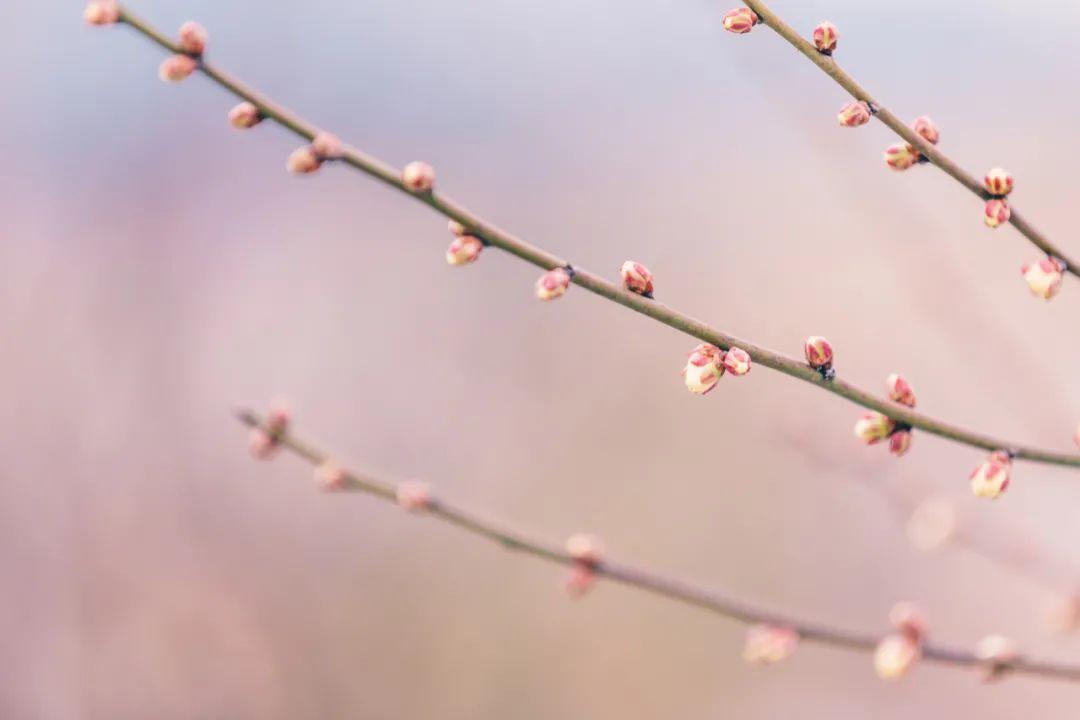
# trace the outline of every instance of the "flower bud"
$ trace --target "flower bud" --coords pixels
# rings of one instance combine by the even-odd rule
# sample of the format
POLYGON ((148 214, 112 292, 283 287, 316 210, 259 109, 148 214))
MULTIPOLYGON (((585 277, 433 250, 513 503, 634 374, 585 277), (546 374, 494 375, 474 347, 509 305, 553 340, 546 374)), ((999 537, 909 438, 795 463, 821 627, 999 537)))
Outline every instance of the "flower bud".
POLYGON ((1060 289, 1064 276, 1064 267, 1058 260, 1048 257, 1034 263, 1028 263, 1022 266, 1021 270, 1024 278, 1033 294, 1047 300, 1052 299, 1060 289))
POLYGON ((914 147, 906 143, 890 145, 884 152, 884 159, 887 166, 897 171, 903 171, 909 169, 918 163, 920 155, 914 147))
POLYGON ((806 339, 804 343, 804 351, 808 364, 812 367, 819 370, 825 370, 831 367, 833 363, 833 350, 831 345, 824 337, 816 336, 811 336, 806 339))
POLYGON ((991 228, 996 228, 1005 223, 1009 222, 1011 215, 1011 210, 1007 202, 1002 199, 992 199, 986 202, 984 213, 984 221, 987 226, 991 228))
POLYGON ((448 222, 448 229, 451 234, 458 237, 466 235, 467 233, 466 227, 457 221, 451 219, 448 222))
POLYGON ((854 428, 854 435, 867 445, 872 445, 889 438, 895 429, 895 422, 887 416, 878 412, 866 412, 857 422, 854 428))
POLYGON ((813 41, 818 51, 824 54, 831 54, 836 49, 838 40, 838 29, 832 22, 824 21, 815 27, 812 36, 813 41))
POLYGON ((575 563, 571 568, 564 585, 567 594, 572 598, 580 598, 589 591, 595 582, 596 575, 593 569, 589 566, 579 563, 575 563))
POLYGON ((989 194, 996 196, 1005 196, 1011 193, 1014 187, 1014 180, 1012 174, 1001 168, 994 168, 987 173, 984 179, 984 187, 989 194))
POLYGON ((921 657, 921 647, 917 642, 902 634, 895 634, 885 637, 878 645, 874 654, 874 665, 877 675, 883 680, 896 680, 902 678, 921 657))
POLYGON ((419 513, 430 509, 432 501, 430 487, 425 483, 418 481, 406 481, 399 484, 396 489, 396 500, 399 506, 410 512, 419 513))
POLYGON ((624 287, 630 291, 651 298, 654 291, 653 276, 651 272, 644 266, 639 263, 632 261, 626 261, 621 267, 620 272, 624 287))
POLYGON ((229 112, 228 117, 229 122, 234 128, 241 129, 249 129, 262 122, 263 118, 261 113, 255 105, 249 102, 242 102, 236 106, 229 112))
POLYGON ((577 563, 592 567, 599 563, 603 554, 601 541, 596 537, 588 534, 579 533, 571 536, 565 543, 565 548, 568 555, 577 563))
POLYGON ((422 193, 431 191, 435 183, 435 171, 431 166, 423 162, 416 161, 406 165, 402 172, 402 181, 406 188, 415 193, 422 193))
POLYGON ((322 160, 340 159, 343 154, 343 146, 341 140, 334 134, 327 132, 319 132, 313 139, 311 147, 315 154, 322 160))
POLYGON ((704 395, 711 391, 725 372, 724 353, 716 346, 709 344, 702 344, 693 349, 688 357, 686 365, 682 372, 687 389, 692 393, 704 395))
POLYGON ((178 35, 179 40, 178 44, 181 50, 189 55, 200 56, 204 53, 208 42, 208 33, 202 25, 193 21, 187 21, 180 27, 178 35))
POLYGON ((793 628, 762 624, 749 627, 746 633, 742 657, 747 663, 759 665, 768 665, 778 663, 790 657, 797 649, 799 641, 799 634, 793 628))
POLYGON ((911 408, 916 407, 916 397, 910 384, 902 376, 894 373, 889 375, 886 381, 886 388, 890 399, 896 402, 911 408))
POLYGON ((325 492, 339 492, 347 489, 348 485, 348 475, 344 469, 332 461, 326 461, 317 466, 314 473, 316 482, 319 488, 325 492))
POLYGON ((93 0, 87 4, 84 13, 84 20, 89 24, 95 26, 107 26, 116 24, 119 21, 121 13, 119 4, 114 0, 93 0))
POLYGON ((752 366, 752 362, 750 356, 745 350, 736 347, 732 347, 724 354, 723 365, 727 372, 735 376, 743 376, 749 373, 752 366))
POLYGON ((861 126, 869 122, 871 118, 871 113, 869 105, 865 102, 861 101, 856 101, 848 104, 843 107, 838 114, 837 118, 840 125, 846 127, 856 127, 861 126))
POLYGON ((454 266, 458 266, 468 264, 476 261, 479 257, 484 247, 482 242, 477 238, 469 236, 456 237, 449 246, 446 252, 446 260, 449 265, 454 266))
POLYGON ((906 533, 909 540, 915 547, 925 552, 938 549, 950 540, 956 531, 957 523, 955 507, 951 501, 943 497, 929 497, 917 506, 906 524, 906 533))
POLYGON ((897 457, 901 457, 907 453, 910 449, 913 435, 910 430, 899 430, 892 433, 889 437, 889 449, 890 453, 897 457))
POLYGON ((287 168, 289 172, 300 175, 316 173, 322 166, 322 161, 318 155, 311 146, 304 146, 295 150, 289 157, 287 161, 287 168))
POLYGON ((925 619, 917 606, 909 602, 901 602, 894 605, 889 614, 889 621, 900 634, 911 639, 916 642, 920 642, 924 639, 927 628, 925 619))
POLYGON ((1007 490, 1011 480, 1011 459, 1008 453, 1004 451, 995 451, 980 465, 971 473, 970 480, 973 493, 979 497, 995 499, 1007 490))
POLYGON ((759 17, 749 7, 741 7, 730 11, 723 16, 723 25, 726 31, 738 34, 742 34, 749 33, 759 21, 759 17))
POLYGON ((977 643, 974 654, 983 664, 985 682, 993 682, 1001 679, 1012 667, 1019 658, 1015 646, 1011 640, 1000 635, 990 635, 983 638, 977 643))
POLYGON ((556 268, 541 276, 536 283, 536 295, 538 299, 547 301, 561 297, 568 291, 571 281, 571 274, 564 268, 556 268))
POLYGON ((252 457, 257 460, 269 460, 276 454, 278 447, 278 443, 266 432, 260 428, 254 428, 249 435, 249 451, 252 457))
POLYGON ((938 144, 940 137, 940 133, 935 123, 928 116, 919 116, 914 122, 912 127, 914 131, 932 145, 938 144))
POLYGON ((174 55, 165 59, 159 67, 159 77, 162 81, 167 82, 177 83, 182 81, 194 73, 198 66, 198 64, 196 60, 186 55, 174 55))

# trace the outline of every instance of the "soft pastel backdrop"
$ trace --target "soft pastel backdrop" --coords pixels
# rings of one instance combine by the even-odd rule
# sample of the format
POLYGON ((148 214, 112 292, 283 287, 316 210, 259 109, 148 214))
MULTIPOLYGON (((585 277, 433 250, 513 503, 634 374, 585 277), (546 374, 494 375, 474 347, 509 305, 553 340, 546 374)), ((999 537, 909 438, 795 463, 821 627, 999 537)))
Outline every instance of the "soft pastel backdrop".
MULTIPOLYGON (((532 299, 536 270, 496 251, 462 271, 444 265, 445 222, 418 205, 342 168, 300 181, 283 171, 296 140, 270 125, 242 135, 224 123, 232 98, 200 77, 170 88, 155 78, 161 52, 130 31, 83 28, 79 0, 0 5, 3 170, 0 174, 0 568, 0 716, 14 718, 872 718, 1072 716, 1080 688, 1024 678, 984 688, 971 673, 924 665, 899 685, 876 681, 867 656, 812 646, 772 670, 744 667, 737 624, 608 584, 580 603, 563 597, 560 571, 362 497, 321 497, 297 459, 253 464, 229 408, 289 398, 301 430, 355 467, 432 481, 443 495, 554 541, 583 528, 603 535, 611 554, 779 609, 856 629, 881 629, 895 599, 924 604, 936 641, 967 646, 994 630, 1047 657, 1080 660, 1080 643, 1046 633, 1042 613, 1054 594, 972 555, 914 551, 879 496, 853 479, 945 492, 992 527, 1015 526, 1069 560, 1077 552, 1080 473, 1021 464, 1009 495, 994 505, 975 501, 964 480, 982 454, 919 433, 903 461, 851 439, 856 407, 762 368, 701 400, 683 391, 677 372, 693 341, 578 290, 552 306, 532 299)), ((1017 268, 1035 253, 1012 229, 985 230, 977 200, 932 168, 890 174, 879 157, 893 136, 879 124, 847 132, 833 121, 844 93, 767 29, 736 38, 719 26, 726 5, 698 0, 306 0, 132 0, 132 8, 166 30, 194 17, 211 29, 213 59, 330 130, 391 162, 432 161, 444 190, 503 225, 583 266, 611 274, 629 257, 651 266, 663 300, 763 344, 796 354, 806 334, 829 336, 845 377, 874 388, 893 370, 910 377, 927 412, 985 431, 1065 450, 1080 415, 1080 285, 1073 278, 1051 305, 1030 297, 1017 268)), ((1017 174, 1016 204, 1071 253, 1078 254, 1076 191, 1080 9, 1064 2, 1037 14, 1022 0, 970 3, 774 0, 774 9, 800 29, 830 18, 841 28, 840 61, 903 117, 929 113, 942 126, 943 148, 975 173, 1000 163, 1017 174)))

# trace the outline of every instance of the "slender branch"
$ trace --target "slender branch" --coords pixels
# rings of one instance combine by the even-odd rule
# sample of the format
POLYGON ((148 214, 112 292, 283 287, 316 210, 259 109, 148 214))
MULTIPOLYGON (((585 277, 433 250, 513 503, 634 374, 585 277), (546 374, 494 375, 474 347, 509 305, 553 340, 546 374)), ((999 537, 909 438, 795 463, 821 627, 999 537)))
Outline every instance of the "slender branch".
MULTIPOLYGON (((761 0, 743 0, 744 4, 754 11, 764 23, 817 66, 857 100, 864 101, 874 108, 876 117, 905 141, 913 146, 928 160, 980 198, 986 201, 992 197, 977 178, 963 169, 934 145, 918 134, 886 108, 836 63, 834 57, 819 52, 815 46, 783 21, 761 0)), ((1063 261, 1070 273, 1080 278, 1080 264, 1069 258, 1043 234, 1021 215, 1010 203, 1011 209, 1010 223, 1034 245, 1048 255, 1063 261)))
MULTIPOLYGON (((688 583, 624 564, 602 560, 589 567, 596 576, 706 610, 741 623, 788 627, 796 631, 803 640, 856 651, 873 652, 880 640, 878 636, 839 629, 823 624, 804 621, 767 610, 688 583)), ((561 565, 574 566, 577 561, 560 548, 530 539, 522 534, 485 521, 470 512, 441 500, 429 499, 425 513, 467 532, 497 543, 505 548, 561 565)), ((262 418, 250 410, 236 410, 237 419, 245 425, 273 436, 277 446, 285 448, 316 467, 332 462, 327 454, 289 432, 272 427, 262 418)), ((391 503, 397 502, 397 486, 371 476, 351 472, 341 468, 341 482, 336 489, 365 493, 391 503)), ((1080 666, 1022 658, 1009 666, 1010 672, 1068 681, 1080 681, 1080 666)), ((926 643, 922 648, 923 658, 937 663, 965 667, 985 666, 985 661, 967 651, 926 643)))
MULTIPOLYGON (((656 320, 676 330, 726 350, 735 347, 743 348, 756 363, 819 387, 864 407, 883 413, 896 421, 962 444, 988 450, 1009 449, 1016 458, 1063 466, 1080 467, 1080 456, 1026 446, 974 432, 938 420, 879 397, 839 378, 827 380, 808 364, 720 331, 696 319, 656 301, 631 292, 574 264, 573 283, 591 292, 656 320)), ((489 222, 439 192, 414 193, 403 184, 399 172, 386 163, 351 147, 346 147, 341 161, 424 203, 441 214, 460 223, 485 242, 546 270, 570 266, 566 260, 526 242, 489 222)), ((314 139, 319 129, 207 62, 200 60, 199 68, 205 75, 236 96, 253 104, 262 114, 309 141, 314 139)), ((175 42, 124 8, 120 20, 172 53, 182 52, 175 42)))

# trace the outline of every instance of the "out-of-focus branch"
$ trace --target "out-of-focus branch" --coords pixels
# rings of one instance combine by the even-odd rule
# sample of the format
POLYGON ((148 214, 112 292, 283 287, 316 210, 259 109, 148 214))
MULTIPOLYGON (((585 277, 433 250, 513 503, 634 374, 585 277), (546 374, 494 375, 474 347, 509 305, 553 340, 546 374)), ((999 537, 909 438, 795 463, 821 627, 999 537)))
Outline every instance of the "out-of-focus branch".
MULTIPOLYGON (((821 388, 859 405, 879 412, 901 423, 965 445, 988 450, 1009 450, 1016 458, 1063 466, 1080 467, 1080 456, 1030 447, 970 431, 916 412, 866 391, 840 378, 827 378, 806 363, 722 332, 694 318, 647 297, 629 291, 575 265, 572 282, 588 291, 647 316, 683 333, 726 350, 735 347, 743 348, 755 362, 821 388)), ((441 214, 459 223, 485 242, 546 270, 571 267, 565 259, 530 244, 499 228, 440 193, 432 191, 416 193, 403 182, 401 173, 386 163, 351 147, 345 147, 340 157, 341 161, 424 203, 441 214)), ((309 141, 314 140, 319 129, 199 57, 198 70, 234 95, 251 103, 261 114, 309 141)), ((120 8, 118 19, 172 53, 184 55, 180 45, 125 8, 120 8)))
MULTIPOLYGON (((822 70, 854 98, 871 106, 877 118, 909 144, 915 147, 921 155, 980 198, 987 201, 993 197, 976 177, 966 171, 931 143, 908 126, 878 101, 851 76, 838 65, 832 54, 820 52, 814 44, 802 36, 782 20, 761 0, 743 0, 744 4, 756 13, 761 21, 822 70)), ((1068 272, 1080 278, 1080 263, 1071 259, 1012 207, 1009 222, 1030 242, 1049 256, 1063 261, 1068 272)))
MULTIPOLYGON (((590 564, 590 571, 596 576, 703 609, 742 623, 766 625, 793 629, 803 640, 856 651, 873 652, 881 640, 878 636, 844 630, 775 613, 700 587, 625 564, 617 563, 601 558, 590 564)), ((288 450, 317 468, 331 466, 335 469, 334 490, 362 492, 392 503, 401 503, 400 486, 369 476, 351 472, 334 464, 328 455, 311 444, 298 438, 282 425, 275 426, 250 410, 237 410, 236 415, 240 422, 273 438, 274 445, 288 450)), ((573 568, 580 561, 567 551, 552 545, 533 540, 520 533, 484 520, 470 512, 434 497, 426 497, 423 506, 424 513, 467 532, 500 544, 504 548, 573 568)), ((1059 680, 1080 681, 1080 666, 1019 658, 1010 662, 1008 671, 1059 680)), ((986 661, 972 652, 925 643, 921 649, 922 657, 929 661, 964 667, 985 667, 986 661)))

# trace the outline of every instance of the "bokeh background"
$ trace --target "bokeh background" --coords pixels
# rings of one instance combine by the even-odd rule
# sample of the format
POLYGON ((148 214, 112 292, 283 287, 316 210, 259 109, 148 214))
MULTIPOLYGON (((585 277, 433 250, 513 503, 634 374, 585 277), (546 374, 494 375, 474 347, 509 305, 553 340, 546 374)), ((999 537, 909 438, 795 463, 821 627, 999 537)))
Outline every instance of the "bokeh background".
MULTIPOLYGON (((612 555, 783 611, 855 629, 885 630, 887 609, 900 598, 923 604, 937 641, 965 646, 996 630, 1042 656, 1080 661, 1080 642, 1046 632, 1044 608, 1079 579, 1062 572, 1039 584, 965 552, 918 553, 873 485, 946 494, 1002 543, 1016 530, 1068 565, 1076 554, 1080 477, 1066 470, 1019 464, 1011 493, 994 505, 972 498, 965 479, 982 454, 921 434, 903 461, 851 439, 856 407, 762 368, 701 400, 683 391, 677 372, 694 341, 580 291, 544 306, 531 297, 536 270, 496 251, 464 270, 445 266, 446 222, 410 200, 338 167, 301 181, 283 172, 295 139, 269 125, 241 135, 224 122, 233 99, 201 78, 168 88, 155 78, 161 52, 130 31, 83 28, 80 0, 0 4, 3 160, 0 182, 0 447, 0 715, 12 718, 731 718, 1071 716, 1080 688, 1023 678, 987 688, 970 672, 924 665, 899 685, 877 681, 867 656, 808 645, 782 667, 750 669, 739 659, 743 628, 719 618, 608 584, 576 603, 562 594, 562 572, 365 498, 316 494, 306 465, 289 456, 254 464, 230 408, 288 398, 301 431, 355 468, 430 480, 443 496, 554 542, 580 529, 601 534, 612 555)), ((768 30, 737 38, 721 31, 722 4, 692 0, 256 1, 134 0, 131 7, 166 30, 194 17, 211 29, 213 59, 323 126, 393 163, 430 160, 445 191, 532 241, 610 276, 629 257, 654 269, 660 298, 734 333, 795 355, 808 333, 830 337, 844 377, 873 388, 894 370, 911 378, 926 412, 988 432, 1064 450, 1080 417, 1080 286, 1072 279, 1050 305, 1030 296, 1016 268, 1036 253, 1014 230, 986 231, 977 200, 932 168, 890 174, 879 155, 894 138, 879 124, 851 132, 834 123, 844 93, 768 30)), ((840 61, 903 117, 929 114, 942 126, 944 149, 974 172, 1002 164, 1018 176, 1017 206, 1076 255, 1076 190, 1080 6, 1060 2, 1037 15, 1021 0, 961 4, 775 0, 773 8, 799 29, 830 18, 842 29, 840 61)))

